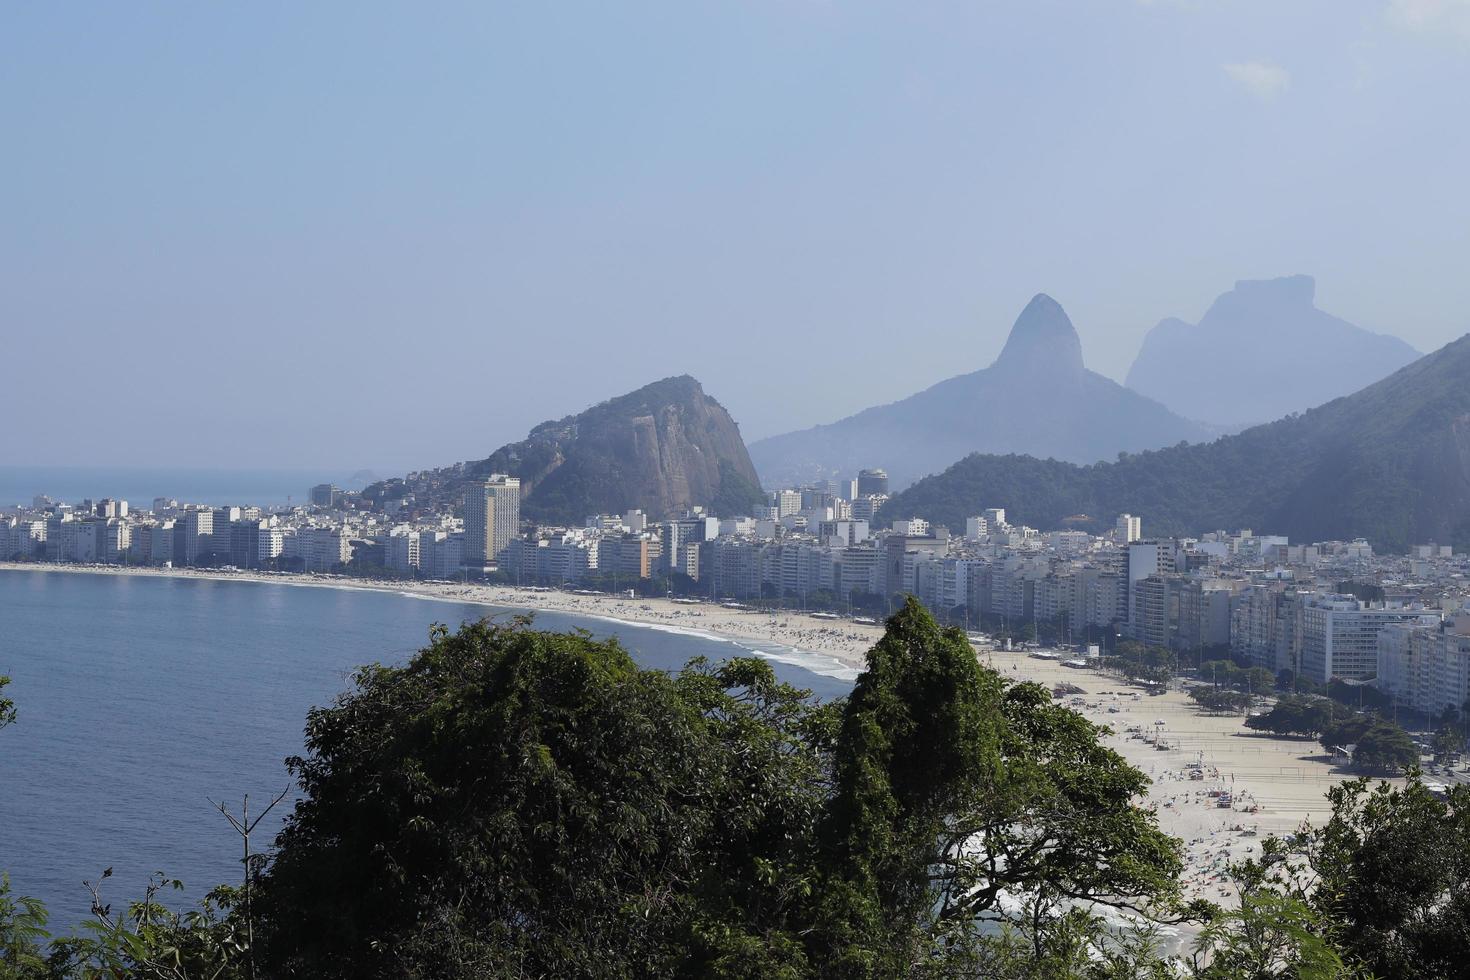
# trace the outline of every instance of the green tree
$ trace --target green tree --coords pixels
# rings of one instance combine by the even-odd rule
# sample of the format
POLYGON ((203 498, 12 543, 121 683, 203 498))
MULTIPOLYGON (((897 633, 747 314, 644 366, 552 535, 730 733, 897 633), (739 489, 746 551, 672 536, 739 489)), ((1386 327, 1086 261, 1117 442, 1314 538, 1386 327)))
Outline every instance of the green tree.
POLYGON ((1328 698, 1301 695, 1287 695, 1279 698, 1269 711, 1249 718, 1245 721, 1246 727, 1279 735, 1318 737, 1328 730, 1343 713, 1341 708, 1328 698))
POLYGON ((45 976, 47 971, 46 948, 50 936, 46 928, 48 916, 45 907, 37 899, 14 896, 8 876, 0 872, 0 979, 11 980, 45 976))
POLYGON ((1362 779, 1344 783, 1328 791, 1334 814, 1314 840, 1310 863, 1319 880, 1311 901, 1329 925, 1329 936, 1348 961, 1381 978, 1462 977, 1470 960, 1470 788, 1456 787, 1441 799, 1412 775, 1403 789, 1362 779))
POLYGON ((1354 974, 1324 936, 1325 926, 1321 915, 1310 903, 1300 863, 1294 863, 1289 849, 1279 838, 1264 839, 1261 860, 1248 859, 1230 866, 1228 873, 1241 895, 1237 908, 1210 913, 1195 943, 1196 963, 1194 975, 1205 980, 1268 980, 1275 977, 1297 980, 1344 980, 1354 974))
POLYGON ((1209 687, 1196 687, 1189 690, 1190 698, 1207 711, 1228 714, 1241 714, 1249 707, 1251 700, 1250 695, 1240 691, 1209 687))
POLYGON ((1433 749, 1436 759, 1441 759, 1461 752, 1465 744, 1465 737, 1452 727, 1447 725, 1436 732, 1433 741, 1433 749))
POLYGON ((16 711, 13 701, 5 695, 5 689, 11 684, 11 678, 0 674, 0 729, 7 727, 16 721, 16 711))
POLYGON ((1053 701, 1048 691, 1032 683, 1006 687, 1001 701, 1001 768, 947 821, 936 879, 942 884, 940 919, 946 924, 968 930, 975 922, 1015 926, 1015 912, 1007 908, 1006 897, 1027 896, 1025 923, 1043 946, 1046 923, 1060 924, 1070 911, 1111 907, 1151 915, 1164 913, 1177 896, 1177 878, 1182 868, 1178 842, 1158 829, 1153 815, 1132 802, 1145 792, 1149 779, 1112 750, 1099 743, 1104 730, 1053 701))
POLYGON ((1276 677, 1269 669, 1262 667, 1251 667, 1245 673, 1245 687, 1248 693, 1257 695, 1269 693, 1275 685, 1276 677))
POLYGON ((1054 943, 1095 906, 1155 909, 1173 899, 1180 865, 1178 843, 1158 830, 1152 815, 1132 804, 1148 783, 1145 776, 1100 742, 1101 731, 1034 684, 1011 685, 978 664, 961 631, 942 629, 911 599, 873 650, 846 709, 837 755, 838 786, 825 839, 833 842, 838 858, 827 888, 841 908, 832 918, 842 930, 824 943, 839 954, 837 975, 892 976, 949 963, 959 949, 983 962, 996 953, 994 927, 1025 927, 1038 962, 1057 952, 1054 943), (1018 912, 1011 900, 1023 896, 1026 907, 1018 912))
POLYGON ((1381 719, 1374 722, 1359 738, 1353 756, 1354 765, 1363 769, 1396 771, 1404 770, 1417 765, 1420 757, 1419 749, 1401 726, 1389 720, 1381 719))
POLYGON ((1357 745, 1374 725, 1374 719, 1368 714, 1337 709, 1334 713, 1331 721, 1322 731, 1319 741, 1328 750, 1344 748, 1357 745))
POLYGON ((936 847, 953 815, 985 786, 995 784, 1000 763, 1001 683, 997 675, 982 671, 964 635, 956 629, 945 630, 910 596, 873 649, 846 705, 836 752, 836 789, 822 837, 827 843, 829 868, 823 886, 829 897, 829 930, 820 942, 832 952, 835 973, 863 976, 899 976, 920 958, 935 927, 936 899, 945 891, 931 880, 930 870, 942 857, 936 847))
MULTIPOLYGON (((485 622, 437 635, 406 668, 368 667, 358 674, 356 692, 308 717, 307 756, 288 762, 306 794, 278 839, 279 852, 259 891, 267 955, 276 973, 319 976, 667 975, 676 970, 694 932, 712 936, 718 925, 695 913, 697 895, 726 886, 709 878, 744 852, 752 875, 765 868, 773 889, 785 856, 723 835, 746 824, 715 823, 728 806, 741 813, 765 803, 762 793, 780 774, 761 774, 738 786, 709 714, 781 719, 784 708, 763 698, 776 687, 764 681, 748 688, 745 703, 730 695, 711 705, 709 683, 688 682, 698 699, 681 696, 680 683, 660 672, 640 670, 617 642, 532 631, 524 620, 502 625, 485 622)), ((772 958, 799 961, 799 949, 775 937, 772 958)), ((816 799, 773 806, 771 816, 814 808, 816 799)), ((729 929, 745 936, 752 923, 736 920, 729 929)))
POLYGON ((826 705, 778 681, 763 661, 695 662, 675 676, 639 669, 618 645, 579 634, 538 634, 523 621, 441 630, 406 668, 366 668, 351 693, 309 717, 306 757, 290 761, 304 791, 256 896, 262 954, 275 976, 889 976, 938 971, 1004 952, 984 922, 1027 928, 1038 963, 1068 946, 1064 938, 1093 904, 1149 906, 1171 899, 1179 864, 1177 847, 1134 802, 1146 778, 1099 743, 1100 731, 1032 685, 1010 685, 977 661, 962 631, 942 628, 910 599, 889 623, 849 698, 826 705), (1003 895, 1030 898, 1024 923, 1003 895))

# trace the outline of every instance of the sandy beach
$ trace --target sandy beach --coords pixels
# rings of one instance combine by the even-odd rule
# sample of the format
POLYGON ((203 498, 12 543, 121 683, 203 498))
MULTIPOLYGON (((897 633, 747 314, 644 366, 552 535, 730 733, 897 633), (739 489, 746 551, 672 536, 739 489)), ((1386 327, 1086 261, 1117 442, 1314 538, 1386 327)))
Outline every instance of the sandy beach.
MULTIPOLYGON (((1107 742, 1152 779, 1147 803, 1156 809, 1161 827, 1185 843, 1188 869, 1184 881, 1187 894, 1227 902, 1235 898, 1221 876, 1227 863, 1258 852, 1261 837, 1293 833, 1307 821, 1319 826, 1329 815, 1326 790, 1351 776, 1329 762, 1315 741, 1262 736, 1244 729, 1241 717, 1203 714, 1181 689, 1148 697, 1121 679, 1012 651, 980 650, 980 660, 1011 679, 1035 681, 1049 688, 1066 681, 1085 692, 1065 699, 1065 704, 1113 731, 1107 742), (1229 808, 1217 805, 1222 791, 1232 794, 1229 808)), ((559 612, 657 628, 691 630, 739 641, 774 656, 798 655, 800 664, 834 676, 856 677, 865 652, 881 635, 881 627, 788 612, 773 614, 706 603, 686 604, 662 598, 634 598, 470 584, 423 582, 376 582, 333 576, 208 570, 0 563, 0 568, 62 573, 175 577, 380 591, 506 609, 559 612)))
POLYGON ((1123 680, 1014 652, 982 652, 982 660, 1012 679, 1037 681, 1050 688, 1065 681, 1086 692, 1065 698, 1064 703, 1113 731, 1106 742, 1151 778, 1148 801, 1157 811, 1161 828, 1185 842, 1186 870, 1183 880, 1186 895, 1230 904, 1236 897, 1222 877, 1226 864, 1260 853, 1260 839, 1269 835, 1288 835, 1300 829, 1305 821, 1319 827, 1331 816, 1326 791, 1354 775, 1332 764, 1317 741, 1268 737, 1247 730, 1241 717, 1204 714, 1185 692, 1177 689, 1149 697, 1123 680), (1229 808, 1218 806, 1221 792, 1232 794, 1229 808))

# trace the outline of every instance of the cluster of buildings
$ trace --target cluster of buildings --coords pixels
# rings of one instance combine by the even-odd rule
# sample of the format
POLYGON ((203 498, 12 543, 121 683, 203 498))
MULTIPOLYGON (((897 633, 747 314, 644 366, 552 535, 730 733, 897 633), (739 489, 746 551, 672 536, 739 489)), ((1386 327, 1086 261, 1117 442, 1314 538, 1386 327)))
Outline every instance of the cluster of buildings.
POLYGON ((520 481, 505 475, 470 481, 454 513, 386 513, 328 484, 311 489, 308 506, 291 508, 207 507, 158 498, 147 512, 107 499, 71 505, 37 497, 30 506, 0 510, 0 559, 236 567, 457 579, 491 574, 514 583, 626 589, 656 578, 660 588, 719 601, 779 599, 837 611, 881 612, 895 597, 911 593, 942 616, 958 621, 1043 626, 1064 640, 1109 645, 1125 638, 1201 656, 1223 656, 1323 683, 1333 678, 1379 686, 1407 708, 1435 714, 1470 700, 1470 566, 1447 547, 1425 544, 1406 556, 1378 556, 1366 541, 1293 544, 1279 535, 1218 531, 1195 538, 1145 538, 1140 516, 1121 514, 1105 534, 1069 528, 1045 531, 1008 522, 1004 508, 977 508, 961 534, 919 519, 881 520, 889 478, 877 468, 851 479, 776 490, 751 515, 715 515, 699 507, 659 522, 640 511, 589 516, 579 527, 522 525, 520 481))

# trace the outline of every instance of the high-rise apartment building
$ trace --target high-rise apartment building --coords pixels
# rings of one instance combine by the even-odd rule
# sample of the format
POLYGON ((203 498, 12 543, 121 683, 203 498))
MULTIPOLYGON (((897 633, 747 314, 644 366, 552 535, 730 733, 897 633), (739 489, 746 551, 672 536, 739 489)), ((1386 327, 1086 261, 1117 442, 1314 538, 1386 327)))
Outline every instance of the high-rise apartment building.
POLYGON ((884 469, 875 468, 860 470, 857 481, 857 497, 889 494, 889 477, 884 469))
POLYGON ((1300 673, 1323 685, 1334 677, 1350 680, 1367 680, 1376 676, 1378 668, 1378 634, 1390 624, 1412 622, 1424 614, 1424 610, 1368 606, 1351 596, 1327 594, 1310 596, 1303 606, 1303 626, 1300 673))
POLYGON ((185 513, 182 525, 177 525, 174 544, 176 555, 176 559, 187 565, 194 565, 213 551, 214 513, 211 509, 191 508, 185 513))
POLYGON ((494 474, 482 483, 472 484, 466 492, 464 507, 465 543, 465 565, 471 569, 482 569, 494 562, 519 533, 520 513, 520 480, 503 474, 494 474))
POLYGON ((309 491, 309 501, 312 506, 328 508, 336 507, 340 500, 342 491, 338 487, 332 484, 320 484, 312 487, 309 491))
POLYGON ((802 507, 802 496, 800 491, 789 489, 774 491, 772 497, 772 503, 776 510, 777 519, 782 518, 799 513, 802 507))
POLYGON ((384 567, 399 574, 411 574, 419 569, 421 560, 420 535, 418 531, 408 527, 400 527, 391 529, 384 539, 384 567))

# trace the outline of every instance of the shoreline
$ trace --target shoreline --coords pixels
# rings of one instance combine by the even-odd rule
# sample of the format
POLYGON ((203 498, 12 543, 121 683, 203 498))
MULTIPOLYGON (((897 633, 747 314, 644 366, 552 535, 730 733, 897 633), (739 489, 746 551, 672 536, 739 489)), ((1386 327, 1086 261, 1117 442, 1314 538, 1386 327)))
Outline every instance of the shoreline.
POLYGON ((529 613, 550 612, 596 619, 625 626, 670 631, 686 631, 743 646, 753 644, 778 647, 773 651, 749 646, 750 652, 764 658, 799 666, 817 674, 853 681, 864 666, 865 653, 882 634, 882 626, 815 618, 799 612, 781 611, 773 615, 755 610, 739 610, 705 602, 688 604, 655 597, 628 597, 604 594, 581 595, 558 590, 540 591, 522 587, 427 581, 388 582, 304 573, 271 573, 206 569, 15 562, 0 562, 0 570, 241 582, 376 592, 529 613))

